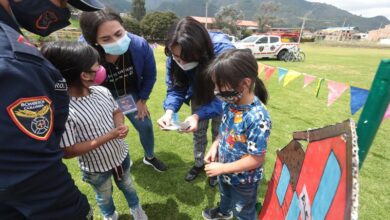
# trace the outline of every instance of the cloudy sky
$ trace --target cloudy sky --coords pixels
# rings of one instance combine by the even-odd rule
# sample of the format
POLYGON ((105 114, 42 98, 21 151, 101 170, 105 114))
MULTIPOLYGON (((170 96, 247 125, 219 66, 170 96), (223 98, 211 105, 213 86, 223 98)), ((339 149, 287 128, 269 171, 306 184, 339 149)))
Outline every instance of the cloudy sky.
POLYGON ((387 17, 390 21, 390 0, 309 0, 307 1, 314 2, 319 2, 328 4, 333 5, 341 9, 348 11, 353 14, 360 15, 364 17, 373 17, 378 15, 382 15, 387 17))

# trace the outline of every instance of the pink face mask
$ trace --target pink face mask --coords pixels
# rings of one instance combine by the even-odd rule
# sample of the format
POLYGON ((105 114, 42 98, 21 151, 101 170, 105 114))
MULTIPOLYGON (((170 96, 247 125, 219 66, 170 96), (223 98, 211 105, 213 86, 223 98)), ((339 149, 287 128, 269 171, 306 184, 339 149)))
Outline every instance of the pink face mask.
POLYGON ((96 85, 98 85, 102 84, 105 80, 107 76, 106 73, 106 69, 102 66, 100 64, 98 71, 97 69, 95 79, 94 81, 96 85))

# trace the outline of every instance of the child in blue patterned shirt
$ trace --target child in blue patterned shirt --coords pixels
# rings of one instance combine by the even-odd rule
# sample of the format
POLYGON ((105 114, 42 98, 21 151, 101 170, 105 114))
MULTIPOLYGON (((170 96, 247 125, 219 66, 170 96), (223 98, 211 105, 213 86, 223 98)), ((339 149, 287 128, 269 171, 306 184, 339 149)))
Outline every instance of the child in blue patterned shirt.
POLYGON ((215 95, 224 101, 222 121, 219 131, 219 135, 210 148, 204 159, 207 164, 204 169, 209 177, 218 176, 219 186, 221 197, 219 206, 215 208, 205 209, 202 213, 203 219, 232 219, 233 215, 239 220, 252 220, 257 219, 255 206, 259 182, 262 178, 263 174, 262 166, 264 161, 267 145, 267 141, 270 134, 271 124, 271 120, 268 112, 265 106, 268 98, 268 93, 262 81, 257 77, 258 69, 257 61, 248 50, 228 50, 215 59, 209 66, 207 70, 211 77, 215 85, 215 95))

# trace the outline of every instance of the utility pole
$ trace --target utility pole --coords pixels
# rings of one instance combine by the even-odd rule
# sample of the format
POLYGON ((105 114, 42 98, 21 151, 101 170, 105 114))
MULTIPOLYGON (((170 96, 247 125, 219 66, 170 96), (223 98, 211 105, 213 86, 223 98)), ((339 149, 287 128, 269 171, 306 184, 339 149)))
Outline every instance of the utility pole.
POLYGON ((205 23, 205 27, 207 30, 208 22, 208 0, 206 0, 205 9, 205 16, 206 20, 205 23))
POLYGON ((346 17, 345 17, 342 27, 340 31, 339 38, 338 36, 339 39, 337 40, 341 41, 342 40, 342 36, 344 29, 344 28, 346 21, 346 17))
POLYGON ((302 25, 301 28, 299 37, 298 41, 298 45, 300 43, 302 36, 305 24, 305 22, 308 16, 312 14, 311 13, 314 11, 312 10, 308 12, 307 12, 302 19, 303 19, 302 25))
POLYGON ((303 18, 303 20, 301 28, 299 37, 298 42, 299 45, 302 37, 304 26, 305 26, 306 16, 303 18))

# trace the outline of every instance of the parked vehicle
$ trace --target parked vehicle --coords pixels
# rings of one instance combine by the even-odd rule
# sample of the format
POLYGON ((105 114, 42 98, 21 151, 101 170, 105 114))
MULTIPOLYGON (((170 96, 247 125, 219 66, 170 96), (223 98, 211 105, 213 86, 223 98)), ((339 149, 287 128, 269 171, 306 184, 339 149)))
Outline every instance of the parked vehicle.
POLYGON ((288 38, 283 38, 282 36, 274 35, 253 35, 235 43, 236 48, 240 49, 244 49, 246 48, 251 50, 253 55, 258 59, 263 58, 276 58, 282 61, 286 52, 287 53, 290 48, 299 46, 299 44, 295 42, 289 42, 292 41, 288 38))

